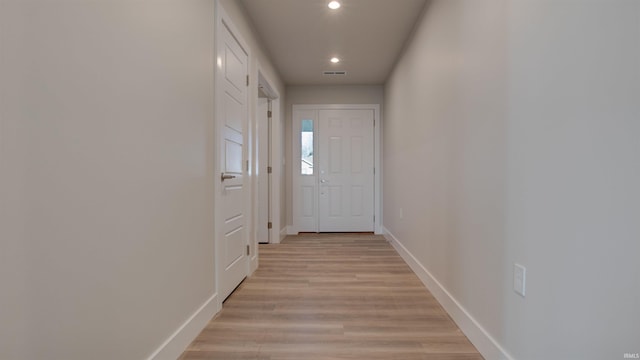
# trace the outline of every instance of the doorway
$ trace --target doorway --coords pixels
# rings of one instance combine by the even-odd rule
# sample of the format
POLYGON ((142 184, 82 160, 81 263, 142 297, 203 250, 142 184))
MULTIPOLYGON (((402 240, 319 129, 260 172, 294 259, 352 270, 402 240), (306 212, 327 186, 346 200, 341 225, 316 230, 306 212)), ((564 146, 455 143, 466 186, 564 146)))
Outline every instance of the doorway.
POLYGON ((255 177, 257 182, 255 186, 257 199, 255 208, 257 213, 255 226, 257 243, 272 243, 279 242, 279 232, 274 233, 278 228, 274 220, 279 208, 275 206, 278 202, 274 198, 274 189, 276 184, 274 170, 274 126, 274 117, 276 113, 275 109, 279 107, 279 97, 277 92, 259 69, 258 78, 258 94, 256 112, 255 132, 256 136, 255 177))
POLYGON ((293 132, 292 146, 294 159, 293 168, 293 233, 304 232, 379 232, 379 177, 376 173, 376 167, 379 167, 379 124, 379 105, 293 105, 293 132))

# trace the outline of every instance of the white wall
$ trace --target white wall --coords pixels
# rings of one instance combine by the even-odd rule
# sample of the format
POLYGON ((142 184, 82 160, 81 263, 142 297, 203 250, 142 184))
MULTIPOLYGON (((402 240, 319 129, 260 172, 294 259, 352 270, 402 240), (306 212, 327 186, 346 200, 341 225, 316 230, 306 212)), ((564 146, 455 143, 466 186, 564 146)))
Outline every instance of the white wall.
POLYGON ((0 95, 0 239, 0 277, 0 359, 143 359, 151 355, 178 327, 214 294, 213 194, 213 52, 214 30, 213 2, 207 0, 138 2, 126 1, 8 1, 0 2, 0 95))
POLYGON ((513 299, 506 304, 506 342, 517 358, 528 359, 539 358, 540 354, 551 353, 558 358, 602 359, 623 357, 624 353, 640 353, 640 217, 640 2, 634 0, 540 1, 515 1, 510 7, 509 72, 508 155, 507 260, 522 262, 529 270, 529 294, 525 300, 513 299))
POLYGON ((384 167, 383 178, 384 189, 383 204, 384 225, 417 259, 484 327, 495 333, 502 329, 504 256, 506 246, 504 234, 504 199, 506 149, 505 128, 505 55, 506 36, 505 1, 434 1, 429 5, 411 43, 397 65, 385 88, 385 110, 383 158, 384 167))
POLYGON ((640 120, 640 4, 636 1, 582 1, 496 0, 479 2, 470 0, 432 0, 413 38, 385 86, 384 159, 384 226, 417 262, 417 272, 430 281, 432 288, 487 358, 510 356, 519 359, 622 358, 625 352, 640 353, 640 309, 640 262, 636 261, 640 248, 640 189, 639 135, 640 120), (512 271, 514 261, 527 266, 527 295, 524 299, 512 291, 512 271))
MULTIPOLYGON (((0 359, 144 359, 157 352, 158 358, 172 358, 216 311, 213 216, 214 114, 214 1, 171 2, 89 1, 0 1, 0 240, 0 359)), ((285 89, 235 1, 222 2, 252 49, 250 70, 256 82, 258 62, 282 95, 285 89)))
MULTIPOLYGON (((381 104, 381 111, 384 98, 384 90, 383 85, 296 85, 296 86, 286 86, 286 131, 285 135, 286 141, 286 164, 292 164, 292 113, 293 105, 314 104, 381 104)), ((286 222, 288 226, 293 226, 293 197, 292 188, 293 181, 291 171, 287 170, 286 175, 286 201, 287 207, 286 222)))

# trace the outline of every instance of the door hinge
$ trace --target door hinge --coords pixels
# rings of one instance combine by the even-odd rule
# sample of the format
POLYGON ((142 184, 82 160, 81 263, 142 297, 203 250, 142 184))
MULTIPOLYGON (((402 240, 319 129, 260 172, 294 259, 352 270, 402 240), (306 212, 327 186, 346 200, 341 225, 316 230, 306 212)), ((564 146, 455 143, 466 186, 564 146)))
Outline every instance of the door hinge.
POLYGON ((247 245, 246 248, 247 256, 250 255, 250 245, 247 245))
POLYGON ((246 75, 246 86, 249 86, 249 75, 246 75))
POLYGON ((272 229, 272 222, 268 222, 267 227, 268 229, 272 229))
POLYGON ((272 173, 272 168, 273 167, 269 166, 267 168, 267 173, 270 174, 272 173))
POLYGON ((268 118, 272 118, 272 111, 268 110, 270 111, 267 112, 268 118))
POLYGON ((246 171, 249 172, 249 160, 246 160, 246 171))

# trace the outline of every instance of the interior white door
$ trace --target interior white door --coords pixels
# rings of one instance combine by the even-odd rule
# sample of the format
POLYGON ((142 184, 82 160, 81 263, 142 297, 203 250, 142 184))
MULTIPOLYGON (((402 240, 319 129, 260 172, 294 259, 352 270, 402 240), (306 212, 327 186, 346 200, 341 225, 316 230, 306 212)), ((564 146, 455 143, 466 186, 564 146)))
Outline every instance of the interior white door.
POLYGON ((319 110, 319 117, 319 192, 319 202, 318 225, 320 232, 364 232, 374 231, 374 115, 373 110, 319 110))
POLYGON ((246 204, 247 189, 243 164, 247 153, 245 147, 245 130, 248 125, 247 101, 248 95, 246 78, 248 73, 248 56, 226 26, 222 26, 222 33, 219 49, 219 61, 221 80, 222 112, 219 127, 219 155, 221 173, 220 180, 222 182, 218 215, 218 238, 221 242, 219 259, 223 262, 222 273, 219 275, 221 298, 225 299, 247 275, 249 258, 246 251, 248 243, 247 233, 246 204))

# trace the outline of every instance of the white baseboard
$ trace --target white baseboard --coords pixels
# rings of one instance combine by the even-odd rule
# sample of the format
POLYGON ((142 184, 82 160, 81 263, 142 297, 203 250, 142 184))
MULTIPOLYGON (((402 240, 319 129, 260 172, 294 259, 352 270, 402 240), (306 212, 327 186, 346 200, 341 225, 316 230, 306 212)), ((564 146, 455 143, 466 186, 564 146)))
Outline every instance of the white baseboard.
POLYGON ((181 355, 188 346, 197 336, 207 324, 220 309, 220 305, 216 293, 211 297, 195 312, 147 359, 150 360, 177 360, 181 355))
POLYGON ((428 289, 434 296, 447 312, 462 331, 469 339, 482 355, 486 359, 514 360, 513 358, 482 326, 478 321, 469 314, 466 310, 442 285, 403 245, 399 240, 383 226, 383 234, 428 289))
POLYGON ((298 235, 298 231, 296 230, 294 226, 287 226, 286 229, 286 234, 289 235, 298 235))
POLYGON ((288 234, 288 226, 284 226, 280 231, 279 238, 279 242, 281 242, 288 234))

